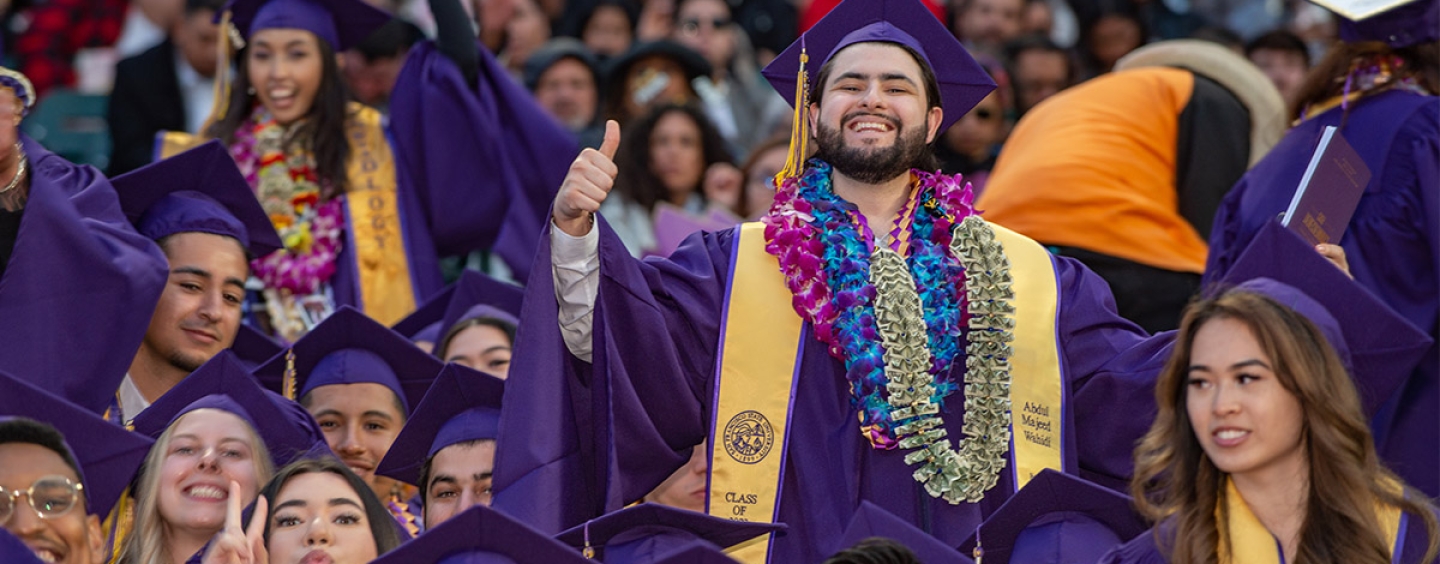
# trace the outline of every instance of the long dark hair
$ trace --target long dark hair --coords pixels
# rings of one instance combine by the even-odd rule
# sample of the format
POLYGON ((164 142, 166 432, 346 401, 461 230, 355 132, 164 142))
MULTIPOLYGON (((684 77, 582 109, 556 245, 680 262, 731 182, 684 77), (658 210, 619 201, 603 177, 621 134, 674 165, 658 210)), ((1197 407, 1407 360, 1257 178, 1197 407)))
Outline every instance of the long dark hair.
MULTIPOLYGON (((698 107, 688 104, 662 104, 652 109, 626 131, 616 156, 618 173, 615 185, 626 196, 649 211, 653 211, 656 204, 667 199, 668 191, 651 169, 651 136, 660 119, 671 113, 681 113, 695 123, 699 130, 705 169, 718 162, 731 162, 724 139, 710 120, 698 107)), ((700 185, 696 185, 694 196, 704 201, 704 195, 700 185)))
POLYGON ((1302 119, 1309 106, 1343 95, 1347 79, 1354 66, 1383 57, 1394 56, 1404 62, 1400 67, 1392 69, 1394 76, 1387 87, 1381 87, 1362 94, 1362 98, 1388 90, 1405 78, 1414 78, 1417 84, 1432 94, 1440 94, 1440 43, 1428 42, 1401 48, 1393 48, 1382 42, 1348 42, 1340 41, 1335 44, 1322 60, 1310 69, 1300 87, 1290 113, 1292 120, 1302 119))
MULTIPOLYGON (((346 125, 351 116, 348 107, 349 93, 339 73, 334 50, 325 40, 315 37, 322 63, 322 75, 319 88, 306 121, 286 140, 287 144, 298 143, 314 155, 317 176, 320 180, 322 199, 329 200, 346 192, 348 188, 347 162, 349 157, 349 146, 346 136, 346 125)), ((226 116, 212 124, 206 134, 210 138, 219 139, 228 146, 234 143, 236 131, 250 118, 251 110, 258 102, 248 77, 248 60, 249 46, 237 52, 237 77, 232 85, 226 116)))
POLYGON ((1297 399, 1303 414, 1302 446, 1310 473, 1296 562, 1390 563, 1389 540, 1385 538, 1374 510, 1377 500, 1420 518, 1430 540, 1424 562, 1432 562, 1440 545, 1440 530, 1424 494, 1412 490, 1381 465, 1352 379, 1322 332, 1304 316, 1266 296, 1253 292, 1232 290, 1219 296, 1192 304, 1184 314, 1171 358, 1156 382, 1157 417, 1135 451, 1135 474, 1130 488, 1138 509, 1153 521, 1172 520, 1165 526, 1156 528, 1157 541, 1172 564, 1215 564, 1221 523, 1216 510, 1223 512, 1225 474, 1211 462, 1196 437, 1187 410, 1189 369, 1195 336, 1204 324, 1221 318, 1245 323, 1273 366, 1280 385, 1297 399))
POLYGON ((382 555, 397 547, 403 542, 397 524, 384 505, 365 482, 331 455, 300 458, 279 470, 260 492, 269 502, 270 515, 265 516, 264 540, 268 548, 271 534, 271 522, 280 490, 293 478, 302 474, 319 473, 328 473, 340 476, 359 497, 376 546, 377 556, 382 555))

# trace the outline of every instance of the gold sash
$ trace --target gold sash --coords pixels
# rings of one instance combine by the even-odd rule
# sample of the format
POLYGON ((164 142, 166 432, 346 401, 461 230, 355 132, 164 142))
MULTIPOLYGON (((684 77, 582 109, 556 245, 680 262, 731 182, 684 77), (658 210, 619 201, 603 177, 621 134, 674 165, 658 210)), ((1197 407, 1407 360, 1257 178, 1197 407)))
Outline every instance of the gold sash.
MULTIPOLYGON (((413 311, 416 304, 398 208, 396 167, 393 153, 384 132, 379 111, 353 102, 350 107, 351 117, 347 122, 346 135, 351 148, 346 172, 351 185, 345 196, 349 232, 356 270, 361 309, 370 317, 389 327, 413 311)), ((162 159, 199 145, 208 139, 181 132, 162 132, 157 138, 157 156, 162 159)))
MULTIPOLYGON (((1283 562, 1281 547, 1277 539, 1256 517, 1231 480, 1227 479, 1225 487, 1225 500, 1228 513, 1226 524, 1219 532, 1218 561, 1222 564, 1279 564, 1283 562), (1226 538, 1229 546, 1234 549, 1235 555, 1228 554, 1226 538)), ((1384 538, 1394 539, 1391 545, 1391 556, 1400 549, 1404 539, 1398 537, 1402 515, 1401 509, 1376 502, 1376 511, 1384 538)), ((1223 519, 1218 506, 1215 513, 1217 521, 1223 519)))
MULTIPOLYGON (((792 296, 774 257, 765 252, 763 223, 742 224, 736 238, 729 292, 722 327, 710 448, 710 481, 708 511, 713 516, 750 522, 769 523, 776 521, 795 379, 800 368, 803 323, 792 307, 792 296)), ((1049 253, 1037 243, 1000 226, 990 224, 1010 262, 1016 311, 1012 362, 1012 403, 1019 416, 1012 418, 1014 483, 1018 490, 1044 467, 1064 471, 1062 446, 1065 385, 1060 368, 1056 323, 1058 308, 1057 281, 1049 253)), ((727 550, 731 557, 748 564, 767 562, 771 535, 763 535, 727 550)))
MULTIPOLYGON (((798 368, 803 322, 791 305, 791 294, 773 256, 765 252, 764 224, 753 222, 740 226, 736 241, 725 317, 721 330, 721 344, 710 446, 710 475, 708 512, 713 516, 745 522, 774 523, 777 514, 795 372, 798 368)), ((766 534, 728 549, 729 556, 747 564, 767 562, 771 535, 766 534)))

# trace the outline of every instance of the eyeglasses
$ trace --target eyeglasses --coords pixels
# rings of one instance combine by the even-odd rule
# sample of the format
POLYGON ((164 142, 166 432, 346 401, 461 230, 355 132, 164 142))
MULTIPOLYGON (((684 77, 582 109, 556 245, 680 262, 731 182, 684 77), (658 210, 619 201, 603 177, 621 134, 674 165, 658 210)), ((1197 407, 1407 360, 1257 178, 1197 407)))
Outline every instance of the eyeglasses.
POLYGON ((680 27, 682 32, 688 34, 697 34, 703 25, 708 23, 712 29, 724 29, 732 23, 730 19, 717 17, 712 19, 706 20, 695 18, 688 18, 680 21, 680 27))
POLYGON ((63 476, 52 475, 39 478, 27 490, 9 490, 0 486, 0 523, 7 522, 12 516, 17 506, 17 498, 23 494, 27 497, 30 507, 43 519, 54 519, 65 515, 77 505, 83 486, 63 476))

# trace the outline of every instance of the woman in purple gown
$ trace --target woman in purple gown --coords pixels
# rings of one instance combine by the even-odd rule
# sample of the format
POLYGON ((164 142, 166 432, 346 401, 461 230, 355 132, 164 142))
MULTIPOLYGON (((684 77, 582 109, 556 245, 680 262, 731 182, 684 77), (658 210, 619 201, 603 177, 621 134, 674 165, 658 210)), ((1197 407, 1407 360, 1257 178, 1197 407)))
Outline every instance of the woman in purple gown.
POLYGON ((1157 418, 1136 451, 1136 473, 1131 486, 1138 508, 1160 525, 1102 558, 1105 563, 1296 562, 1398 563, 1433 562, 1440 547, 1440 530, 1428 498, 1409 487, 1381 464, 1365 422, 1360 399, 1342 359, 1350 356, 1329 345, 1332 339, 1344 343, 1337 323, 1302 293, 1264 278, 1191 306, 1182 322, 1172 358, 1156 383, 1157 418))

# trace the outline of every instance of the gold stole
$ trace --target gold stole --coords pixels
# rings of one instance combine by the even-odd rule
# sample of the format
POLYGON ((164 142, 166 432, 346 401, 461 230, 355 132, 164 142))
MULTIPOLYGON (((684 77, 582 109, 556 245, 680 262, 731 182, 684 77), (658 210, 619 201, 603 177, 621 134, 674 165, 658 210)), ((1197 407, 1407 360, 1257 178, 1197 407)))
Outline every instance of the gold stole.
MULTIPOLYGON (((1217 521, 1225 523, 1219 532, 1218 561, 1222 564, 1282 564, 1282 548, 1275 536, 1258 520, 1231 480, 1227 479, 1225 486, 1225 506, 1228 510, 1228 520, 1223 517, 1218 506, 1215 513, 1217 521), (1229 547, 1234 548, 1235 556, 1227 551, 1227 538, 1229 547)), ((1394 539, 1391 546, 1392 555, 1401 548, 1404 539, 1399 537, 1402 512, 1398 508, 1376 502, 1376 511, 1384 538, 1394 539)))
MULTIPOLYGON (((712 516, 748 522, 771 523, 776 521, 795 379, 800 368, 803 323, 792 307, 792 297, 774 257, 765 252, 764 224, 751 222, 738 229, 722 328, 710 446, 710 475, 708 511, 712 516)), ((1062 450, 1064 383, 1060 369, 1056 325, 1058 306, 1057 281, 1049 253, 1037 243, 1000 226, 990 224, 1010 262, 1016 310, 1012 362, 1012 405, 1021 408, 1018 422, 1023 431, 1014 435, 1013 463, 1017 490, 1045 467, 1064 471, 1062 450)), ((728 549, 729 556, 747 564, 766 563, 771 537, 764 535, 728 549)))
MULTIPOLYGON (((387 326, 392 325, 413 311, 416 307, 407 251, 403 238, 398 208, 396 167, 393 153, 384 132, 379 111, 353 102, 350 107, 351 117, 346 123, 346 136, 350 145, 350 157, 347 164, 347 176, 351 186, 345 195, 349 237, 355 264, 361 309, 370 317, 387 326)), ((157 139, 158 158, 166 158, 199 145, 207 139, 181 132, 163 132, 157 139)))

